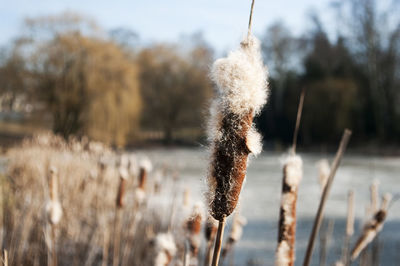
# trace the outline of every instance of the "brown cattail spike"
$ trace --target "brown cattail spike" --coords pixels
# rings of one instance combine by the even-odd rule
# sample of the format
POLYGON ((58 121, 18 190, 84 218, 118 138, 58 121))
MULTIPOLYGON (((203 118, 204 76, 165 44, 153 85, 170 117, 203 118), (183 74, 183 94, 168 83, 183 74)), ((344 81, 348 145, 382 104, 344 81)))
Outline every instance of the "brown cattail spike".
POLYGON ((283 172, 282 191, 281 205, 280 210, 279 221, 278 242, 275 265, 283 266, 284 265, 294 265, 295 257, 295 246, 296 224, 296 204, 299 184, 302 178, 302 161, 300 157, 295 155, 289 155, 284 164, 283 172))
POLYGON ((138 187, 144 190, 146 185, 147 177, 147 172, 145 168, 141 168, 140 170, 139 177, 139 182, 138 187))
POLYGON ((229 216, 236 207, 243 182, 246 174, 247 162, 248 156, 250 152, 246 144, 246 137, 252 123, 253 116, 250 112, 240 120, 240 117, 234 114, 226 115, 223 119, 221 127, 221 133, 223 134, 224 138, 214 144, 215 149, 213 158, 211 174, 216 180, 216 189, 214 198, 211 205, 213 217, 218 220, 222 220, 223 216, 229 216))
POLYGON ((120 177, 120 182, 119 184, 117 196, 116 203, 117 208, 122 208, 124 206, 124 202, 125 186, 126 181, 125 178, 120 177))
POLYGON ((186 225, 188 236, 188 241, 190 249, 190 253, 192 257, 196 257, 197 256, 200 245, 201 237, 200 239, 201 226, 203 218, 203 210, 204 208, 201 202, 199 202, 194 205, 191 217, 187 220, 186 225))

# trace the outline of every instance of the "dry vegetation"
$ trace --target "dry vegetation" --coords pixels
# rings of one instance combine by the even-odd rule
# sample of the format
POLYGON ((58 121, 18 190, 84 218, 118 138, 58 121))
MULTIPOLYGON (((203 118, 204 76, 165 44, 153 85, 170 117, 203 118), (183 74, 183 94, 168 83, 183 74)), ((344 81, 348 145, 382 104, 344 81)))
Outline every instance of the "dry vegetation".
MULTIPOLYGON (((8 150, 8 169, 6 175, 2 177, 2 249, 8 251, 9 265, 45 265, 50 257, 47 253, 55 245, 55 252, 59 265, 154 265, 166 265, 167 261, 179 258, 174 254, 182 254, 185 234, 185 220, 189 219, 191 206, 183 205, 177 185, 177 179, 165 168, 157 168, 147 175, 147 181, 143 182, 143 174, 151 168, 147 159, 137 156, 120 155, 99 143, 82 140, 71 139, 67 141, 52 135, 42 135, 26 141, 19 147, 8 150), (62 215, 59 223, 53 223, 46 213, 51 197, 49 181, 54 169, 57 169, 59 200, 62 207, 62 215), (125 188, 122 194, 124 204, 118 204, 117 197, 120 193, 120 176, 125 176, 125 188), (56 231, 52 236, 52 225, 56 231), (164 182, 159 183, 161 174, 164 182), (119 264, 115 264, 115 260, 119 260, 119 264)), ((188 228, 189 232, 194 230, 197 234, 201 223, 194 229, 188 228)), ((196 210, 204 215, 205 210, 196 210)))

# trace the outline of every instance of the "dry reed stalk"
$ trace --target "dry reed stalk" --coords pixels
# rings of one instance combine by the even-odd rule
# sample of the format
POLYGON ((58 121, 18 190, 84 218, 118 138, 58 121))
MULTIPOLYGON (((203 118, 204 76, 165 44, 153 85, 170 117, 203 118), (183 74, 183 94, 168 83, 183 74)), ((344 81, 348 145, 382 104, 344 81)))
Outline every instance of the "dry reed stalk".
POLYGON ((125 168, 121 167, 119 171, 120 182, 118 188, 116 200, 116 204, 114 222, 114 236, 113 241, 114 239, 113 252, 113 266, 118 266, 119 264, 120 258, 120 254, 121 232, 121 223, 122 209, 124 206, 124 196, 125 192, 126 180, 128 178, 128 174, 125 168))
POLYGON ((349 247, 351 238, 354 233, 354 191, 350 190, 348 193, 347 211, 346 226, 346 231, 344 243, 342 251, 342 260, 341 260, 344 265, 348 265, 349 263, 349 247))
POLYGON ((337 170, 340 164, 343 155, 345 151, 351 135, 351 130, 345 129, 337 152, 334 160, 331 167, 331 171, 326 185, 322 194, 317 213, 315 217, 313 226, 308 243, 306 253, 304 259, 303 266, 308 266, 310 263, 314 245, 315 239, 317 235, 323 218, 323 214, 326 202, 337 170))
MULTIPOLYGON (((219 90, 218 97, 214 100, 211 110, 211 115, 208 134, 211 142, 211 162, 207 180, 209 185, 208 196, 210 213, 219 223, 217 234, 217 240, 222 241, 222 230, 226 219, 234 210, 238 202, 246 172, 249 153, 257 154, 261 152, 261 137, 252 125, 254 116, 260 112, 267 99, 267 74, 262 59, 259 41, 251 35, 251 22, 254 4, 253 0, 249 21, 248 34, 238 50, 230 53, 228 57, 219 59, 214 62, 211 72, 211 76, 219 90)), ((213 266, 218 263, 220 248, 220 243, 216 243, 214 251, 213 266)))
POLYGON ((324 231, 321 232, 320 237, 320 261, 319 266, 325 266, 326 264, 326 260, 328 247, 331 239, 334 227, 334 220, 329 220, 329 221, 324 231))
POLYGON ((375 214, 378 210, 379 200, 379 182, 378 180, 374 180, 370 187, 370 195, 371 199, 370 208, 370 213, 371 215, 375 214))
POLYGON ((189 241, 187 238, 185 241, 184 247, 184 251, 183 266, 189 266, 191 254, 190 256, 190 246, 189 241))
POLYGON ((303 175, 302 160, 300 156, 296 156, 296 146, 299 129, 305 94, 305 90, 303 88, 300 98, 298 108, 295 128, 293 138, 291 153, 285 160, 283 168, 282 193, 279 220, 278 238, 275 265, 279 266, 283 266, 287 265, 294 266, 295 256, 296 223, 296 207, 298 191, 298 187, 303 175))
MULTIPOLYGON (((375 179, 371 185, 370 187, 371 205, 369 209, 370 217, 378 211, 379 201, 379 181, 375 179)), ((379 265, 379 235, 377 235, 372 242, 371 259, 372 266, 373 265, 379 265)))
POLYGON ((210 266, 211 259, 212 245, 214 242, 217 230, 218 224, 216 220, 210 216, 209 216, 206 222, 205 227, 205 238, 207 242, 206 249, 204 264, 204 266, 210 266))
POLYGON ((361 235, 358 239, 356 243, 351 252, 351 261, 354 261, 364 249, 367 245, 373 241, 377 235, 383 228, 384 222, 387 216, 388 209, 392 198, 391 194, 386 194, 383 199, 383 201, 380 208, 371 219, 367 223, 364 227, 361 235))
POLYGON ((103 233, 103 244, 102 261, 102 266, 106 266, 108 265, 109 247, 110 232, 109 231, 108 227, 107 225, 103 233))
POLYGON ((215 244, 214 249, 213 257, 211 266, 217 266, 219 261, 220 252, 222 244, 224 228, 225 228, 225 216, 223 216, 222 220, 219 220, 218 222, 218 226, 215 244))
POLYGON ((240 215, 238 211, 236 211, 235 215, 233 220, 232 227, 229 237, 222 251, 222 260, 226 257, 228 253, 233 252, 234 244, 238 242, 240 239, 243 233, 243 227, 247 222, 246 218, 240 215))
POLYGON ((8 266, 8 254, 6 249, 4 249, 3 252, 3 266, 8 266))
POLYGON ((49 172, 48 179, 49 195, 50 199, 46 206, 46 211, 47 219, 50 225, 50 239, 51 243, 48 248, 49 248, 48 253, 48 266, 57 266, 57 258, 56 235, 56 225, 60 222, 62 215, 62 210, 61 205, 59 201, 58 194, 58 180, 57 169, 54 167, 50 167, 49 172))

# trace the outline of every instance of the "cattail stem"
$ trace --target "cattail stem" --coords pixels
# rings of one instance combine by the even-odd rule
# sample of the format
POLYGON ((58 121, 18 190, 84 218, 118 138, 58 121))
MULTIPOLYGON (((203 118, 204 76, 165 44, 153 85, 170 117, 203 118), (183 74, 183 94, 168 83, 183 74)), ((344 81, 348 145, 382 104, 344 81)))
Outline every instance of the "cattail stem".
POLYGON ((184 249, 184 253, 183 266, 189 266, 190 260, 190 247, 189 240, 185 240, 184 249))
POLYGON ((321 266, 325 266, 326 265, 327 251, 330 240, 333 232, 334 226, 334 220, 329 220, 329 221, 325 229, 320 235, 320 261, 319 265, 321 266))
POLYGON ((216 266, 218 265, 221 249, 223 237, 224 230, 226 221, 226 217, 224 215, 220 221, 219 219, 218 227, 215 244, 214 249, 213 257, 211 266, 216 266))
POLYGON ((349 248, 351 236, 353 235, 354 231, 354 191, 350 190, 348 194, 348 206, 347 211, 346 228, 346 232, 342 253, 342 261, 346 266, 349 265, 349 248))
POLYGON ((102 262, 102 266, 107 266, 108 264, 109 245, 110 233, 107 225, 103 233, 103 247, 102 262))
POLYGON ((315 239, 317 235, 322 221, 325 205, 337 170, 340 164, 343 155, 345 151, 351 135, 351 130, 346 129, 343 135, 337 152, 334 160, 332 164, 331 171, 326 185, 323 192, 318 209, 317 213, 315 217, 313 226, 308 243, 308 244, 303 264, 303 266, 308 266, 310 263, 314 245, 315 239))
POLYGON ((302 113, 304 103, 305 89, 303 88, 301 92, 298 108, 297 112, 296 123, 293 137, 292 148, 292 154, 295 154, 296 152, 297 141, 299 129, 302 113))
POLYGON ((8 266, 8 254, 6 249, 4 250, 3 251, 3 266, 8 266))
POLYGON ((362 233, 358 239, 356 243, 351 252, 351 261, 354 261, 359 255, 367 246, 371 242, 375 239, 379 232, 382 230, 384 222, 387 216, 387 211, 392 198, 391 194, 386 194, 379 210, 374 215, 367 223, 364 228, 362 233))
POLYGON ((212 247, 213 241, 211 240, 207 242, 206 252, 205 255, 204 266, 210 266, 211 256, 212 251, 212 247))
POLYGON ((55 226, 57 225, 51 225, 51 231, 52 249, 52 259, 51 257, 52 262, 52 266, 57 266, 58 262, 57 261, 57 257, 56 240, 56 230, 55 226))
POLYGON ((251 8, 249 17, 248 30, 248 40, 251 33, 252 19, 254 6, 255 0, 252 0, 251 8))
POLYGON ((119 265, 120 253, 121 232, 121 221, 122 209, 117 207, 115 212, 114 223, 114 234, 113 253, 113 266, 117 266, 119 265))

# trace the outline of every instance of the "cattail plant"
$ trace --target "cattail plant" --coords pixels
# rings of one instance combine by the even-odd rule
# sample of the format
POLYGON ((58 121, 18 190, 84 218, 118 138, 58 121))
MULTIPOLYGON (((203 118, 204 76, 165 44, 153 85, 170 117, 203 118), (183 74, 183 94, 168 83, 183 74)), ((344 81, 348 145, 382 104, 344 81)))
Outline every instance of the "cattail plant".
MULTIPOLYGON (((379 180, 375 179, 372 184, 371 183, 370 190, 371 202, 369 210, 368 209, 369 215, 367 216, 371 216, 374 214, 378 211, 379 201, 379 180)), ((372 244, 371 261, 373 265, 379 265, 379 248, 380 250, 379 243, 379 235, 377 235, 372 242, 372 244)))
POLYGON ((122 209, 124 206, 124 198, 126 182, 129 176, 128 169, 128 165, 129 161, 127 155, 122 155, 120 158, 118 170, 120 182, 118 188, 116 201, 116 205, 114 221, 114 230, 113 261, 113 266, 119 265, 120 257, 121 230, 121 223, 122 209))
POLYGON ((140 205, 145 201, 146 197, 146 186, 148 174, 150 173, 153 167, 151 162, 148 158, 144 157, 139 162, 139 173, 138 186, 136 187, 135 194, 135 204, 140 205))
POLYGON ((295 259, 295 249, 296 227, 296 205, 297 201, 298 187, 303 175, 302 160, 300 156, 296 155, 296 147, 298 132, 300 124, 301 116, 304 100, 304 88, 301 93, 300 99, 298 107, 296 123, 293 138, 293 144, 289 155, 284 161, 283 171, 282 190, 278 232, 278 243, 276 253, 276 258, 275 265, 283 266, 288 265, 293 266, 295 259))
POLYGON ((323 214, 328 196, 337 170, 340 164, 343 155, 346 149, 352 133, 349 129, 345 129, 337 152, 334 160, 332 164, 330 173, 326 184, 323 191, 316 215, 314 221, 312 230, 309 239, 306 252, 304 258, 303 266, 308 266, 310 263, 316 236, 317 236, 323 218, 323 214))
POLYGON ((232 252, 235 244, 236 243, 241 239, 243 232, 243 226, 247 224, 247 219, 244 217, 240 215, 238 211, 236 211, 235 216, 234 215, 231 231, 229 237, 222 251, 222 260, 226 257, 228 253, 232 252))
POLYGON ((151 263, 148 265, 161 266, 167 266, 170 264, 174 257, 176 252, 176 247, 173 236, 169 233, 159 233, 154 239, 152 242, 153 250, 153 252, 150 259, 151 263))
POLYGON ((49 196, 49 200, 46 205, 46 212, 47 220, 50 225, 50 239, 51 243, 49 246, 48 261, 48 265, 55 266, 57 265, 56 242, 56 228, 57 224, 61 221, 62 215, 62 209, 61 205, 59 201, 58 192, 58 180, 57 169, 54 167, 50 167, 48 178, 49 196))
POLYGON ((334 228, 334 220, 330 220, 324 223, 327 225, 325 226, 324 230, 321 230, 320 237, 320 259, 319 266, 325 266, 326 264, 326 262, 328 247, 330 243, 332 236, 334 228))
POLYGON ((349 261, 349 247, 351 238, 354 233, 354 192, 355 191, 351 190, 348 193, 347 212, 346 225, 346 229, 344 243, 342 251, 342 256, 341 261, 343 265, 348 265, 349 261))
POLYGON ((361 235, 358 239, 356 243, 351 252, 351 260, 354 261, 368 244, 372 242, 380 231, 383 229, 383 225, 385 220, 387 216, 388 209, 392 198, 391 194, 386 194, 383 199, 383 201, 380 208, 375 214, 367 223, 364 227, 361 235))
POLYGON ((205 231, 206 246, 206 250, 204 262, 204 266, 210 266, 211 260, 212 245, 214 242, 217 230, 218 223, 212 216, 208 216, 207 220, 205 224, 204 233, 205 231))
MULTIPOLYGON (((226 217, 232 213, 238 202, 243 182, 245 177, 249 153, 257 154, 261 152, 261 136, 252 125, 254 116, 260 112, 267 99, 267 71, 263 64, 260 49, 260 42, 250 32, 252 14, 250 16, 248 35, 241 43, 239 49, 230 53, 228 57, 219 59, 214 62, 211 72, 211 76, 218 88, 218 95, 212 104, 208 135, 211 142, 211 160, 208 177, 208 183, 209 187, 208 194, 210 213, 219 223, 212 265, 217 265, 220 251, 224 224, 226 217)), ((253 11, 254 0, 251 7, 253 11)))
POLYGON ((198 254, 198 253, 200 246, 200 242, 201 240, 200 235, 203 217, 203 208, 204 210, 203 203, 199 202, 194 205, 192 213, 188 219, 187 218, 186 224, 187 236, 190 249, 190 256, 191 258, 195 258, 198 254))
POLYGON ((4 266, 8 266, 8 255, 7 250, 3 250, 3 254, 2 263, 3 261, 2 265, 4 266))

